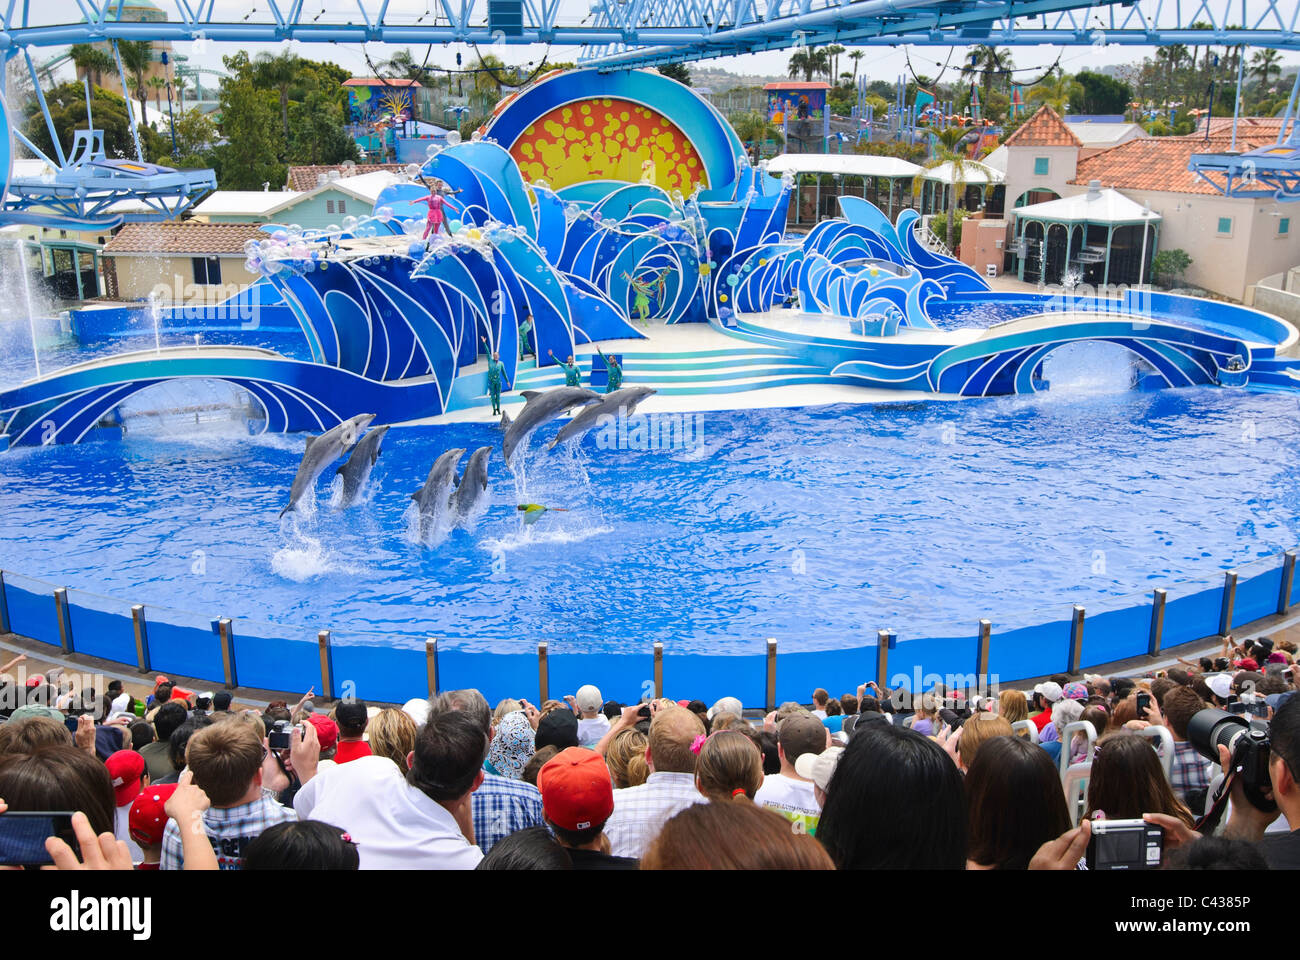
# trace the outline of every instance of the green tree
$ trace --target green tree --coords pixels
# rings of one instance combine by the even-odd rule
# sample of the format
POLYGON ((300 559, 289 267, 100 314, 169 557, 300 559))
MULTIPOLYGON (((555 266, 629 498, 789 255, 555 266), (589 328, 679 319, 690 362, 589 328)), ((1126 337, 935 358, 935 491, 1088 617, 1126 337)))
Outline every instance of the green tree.
POLYGON ((1271 86, 1270 78, 1275 75, 1280 76, 1282 71, 1280 52, 1275 49, 1264 49, 1253 54, 1249 62, 1249 74, 1258 80, 1261 87, 1266 88, 1271 86))
POLYGON ((732 115, 729 119, 737 135, 747 147, 754 162, 759 162, 764 144, 771 139, 779 146, 785 142, 780 127, 772 123, 765 111, 754 110, 732 115))
POLYGON ((1067 113, 1072 100, 1083 98, 1083 88, 1070 76, 1066 74, 1058 67, 1030 89, 1027 96, 1028 102, 1048 105, 1057 113, 1063 115, 1067 113))
POLYGON ((152 76, 147 82, 147 86, 154 94, 156 110, 161 113, 162 109, 161 101, 162 101, 163 92, 167 89, 168 83, 166 79, 160 76, 152 76))
POLYGON ((153 63, 153 53, 152 44, 148 41, 118 41, 118 51, 124 71, 127 75, 128 84, 140 105, 140 112, 137 120, 141 123, 146 122, 148 89, 146 77, 153 63))
POLYGON ((962 67, 961 75, 964 80, 979 75, 985 104, 989 101, 995 78, 1008 77, 1013 66, 1011 51, 1005 48, 1000 50, 993 46, 981 45, 973 48, 967 61, 962 67))
POLYGON ((1158 282, 1170 287, 1176 287, 1182 284, 1184 274, 1194 261, 1184 250, 1175 248, 1161 251, 1155 256, 1152 262, 1152 270, 1153 278, 1158 282))
POLYGON ((1088 71, 1082 71, 1074 77, 1080 97, 1078 104, 1071 103, 1080 113, 1094 115, 1125 114, 1132 97, 1132 91, 1129 85, 1108 76, 1088 71))
POLYGON ((853 72, 851 81, 855 86, 861 60, 865 57, 864 51, 858 49, 849 53, 849 57, 853 62, 853 72))
POLYGON ((285 51, 277 55, 262 52, 253 63, 254 79, 258 86, 276 90, 279 99, 283 136, 285 143, 290 142, 289 115, 290 89, 295 82, 299 71, 299 58, 290 51, 285 51))
POLYGON ((88 76, 93 86, 101 86, 103 74, 115 71, 115 64, 111 55, 105 51, 87 43, 74 44, 70 49, 69 54, 76 68, 78 76, 88 76))
POLYGON ((826 49, 805 48, 796 51, 790 58, 788 66, 788 74, 791 79, 797 79, 801 74, 805 82, 811 82, 814 77, 828 74, 831 68, 830 62, 826 49))
POLYGON ((299 163, 320 164, 337 164, 360 158, 356 142, 349 136, 344 128, 342 110, 327 92, 318 89, 309 93, 302 103, 293 103, 291 110, 292 138, 289 145, 291 159, 299 163))
POLYGON ((254 81, 250 62, 243 52, 223 59, 232 76, 222 81, 220 97, 221 130, 227 142, 218 148, 224 189, 258 190, 267 182, 276 187, 287 180, 287 171, 281 160, 287 152, 281 125, 276 122, 276 98, 273 93, 259 88, 254 81))
MULTIPOLYGON (((92 87, 92 110, 95 127, 103 132, 106 156, 114 158, 136 157, 125 98, 99 87, 92 87)), ((69 82, 46 92, 46 100, 56 134, 65 152, 70 151, 74 141, 76 129, 86 129, 86 108, 84 88, 81 83, 69 82)), ((38 102, 33 98, 27 103, 25 132, 28 138, 49 157, 56 158, 57 154, 38 102)))
POLYGON ((688 87, 692 85, 689 67, 684 63, 675 62, 660 65, 658 68, 659 73, 688 87))

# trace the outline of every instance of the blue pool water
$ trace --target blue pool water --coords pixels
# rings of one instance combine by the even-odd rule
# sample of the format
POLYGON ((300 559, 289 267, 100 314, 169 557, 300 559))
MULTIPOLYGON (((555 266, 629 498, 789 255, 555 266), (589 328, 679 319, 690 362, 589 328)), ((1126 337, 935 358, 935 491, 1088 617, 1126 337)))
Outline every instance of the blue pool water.
POLYGON ((395 645, 417 646, 430 634, 475 647, 516 650, 546 639, 589 651, 641 648, 658 639, 677 652, 751 650, 761 637, 778 637, 784 650, 826 649, 859 643, 887 625, 906 637, 969 634, 976 618, 990 616, 999 629, 1058 618, 1076 601, 1097 611, 1125 596, 1196 578, 1294 546, 1300 533, 1300 408, 1295 397, 1205 388, 1147 394, 1066 390, 1038 396, 701 414, 702 445, 678 451, 605 450, 590 435, 577 451, 544 454, 537 441, 555 434, 555 423, 540 430, 519 483, 502 465, 496 427, 468 424, 391 430, 366 505, 331 511, 323 480, 315 514, 277 519, 304 448, 303 436, 250 438, 229 426, 148 436, 137 430, 123 442, 15 449, 0 457, 0 567, 127 600, 193 611, 385 637, 395 645), (448 447, 492 444, 490 507, 472 532, 457 530, 433 546, 413 541, 402 516, 435 457, 448 447), (566 508, 525 529, 513 505, 524 501, 566 508))

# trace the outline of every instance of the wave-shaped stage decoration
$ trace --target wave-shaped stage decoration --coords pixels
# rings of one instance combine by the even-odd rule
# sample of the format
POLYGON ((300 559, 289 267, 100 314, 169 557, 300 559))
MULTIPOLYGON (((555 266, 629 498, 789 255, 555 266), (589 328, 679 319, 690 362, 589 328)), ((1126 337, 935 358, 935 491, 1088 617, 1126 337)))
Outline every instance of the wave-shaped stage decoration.
POLYGON ((1166 317, 1125 301, 1084 308, 1081 315, 1040 315, 974 335, 936 330, 930 308, 939 301, 976 303, 996 296, 969 266, 927 250, 915 234, 917 214, 905 209, 894 223, 865 199, 841 197, 842 218, 828 219, 800 238, 784 233, 793 179, 777 179, 751 163, 736 133, 706 100, 655 71, 554 73, 507 100, 472 140, 429 149, 426 161, 381 192, 371 214, 323 231, 274 226, 246 247, 247 265, 279 297, 245 297, 297 322, 311 360, 293 360, 271 351, 213 344, 108 357, 65 368, 0 394, 0 445, 80 441, 134 392, 163 380, 199 376, 238 383, 264 407, 266 430, 326 429, 361 412, 376 414, 378 423, 408 421, 486 402, 486 356, 499 353, 508 390, 524 367, 552 365, 591 342, 644 339, 643 323, 707 322, 738 339, 779 345, 821 382, 977 395, 1042 389, 1041 360, 1053 348, 1074 339, 1103 339, 1125 344, 1168 384, 1219 382, 1225 368, 1247 380, 1252 359, 1266 360, 1295 330, 1266 328, 1264 315, 1223 305, 1171 303, 1166 317), (799 314, 826 320, 815 332, 779 325, 777 308, 797 304, 799 314), (429 223, 431 190, 442 196, 443 225, 429 223), (1210 310, 1251 314, 1242 321, 1208 323, 1210 310), (526 180, 521 168, 558 178, 526 180), (1098 320, 1094 309, 1120 312, 1098 320))

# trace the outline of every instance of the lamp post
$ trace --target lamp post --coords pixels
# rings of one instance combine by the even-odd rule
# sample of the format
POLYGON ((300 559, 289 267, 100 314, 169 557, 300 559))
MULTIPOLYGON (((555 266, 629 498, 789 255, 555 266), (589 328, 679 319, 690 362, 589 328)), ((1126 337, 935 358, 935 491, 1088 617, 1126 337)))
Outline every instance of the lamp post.
POLYGON ((1138 286, 1140 290, 1143 285, 1145 273, 1145 263, 1147 250, 1148 222, 1151 212, 1145 203, 1143 204, 1142 215, 1143 219, 1142 223, 1143 235, 1139 268, 1138 286))

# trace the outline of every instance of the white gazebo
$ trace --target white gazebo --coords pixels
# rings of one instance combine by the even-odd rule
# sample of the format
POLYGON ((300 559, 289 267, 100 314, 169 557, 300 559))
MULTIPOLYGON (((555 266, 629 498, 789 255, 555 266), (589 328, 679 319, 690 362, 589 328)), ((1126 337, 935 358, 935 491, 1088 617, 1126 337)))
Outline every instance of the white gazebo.
POLYGON ((1058 283, 1071 269, 1077 269, 1080 280, 1104 285, 1112 283, 1140 284, 1150 278, 1150 264, 1158 247, 1160 215, 1115 190, 1103 187, 1094 179, 1086 193, 1016 208, 1016 240, 1013 250, 1019 255, 1018 278, 1058 283))
MULTIPOLYGON (((823 177, 829 175, 834 179, 835 187, 827 196, 860 195, 846 190, 846 178, 861 178, 862 198, 872 201, 892 222, 896 205, 900 209, 910 205, 910 183, 923 169, 918 165, 897 157, 857 154, 781 154, 768 161, 767 169, 770 174, 780 176, 789 173, 795 177, 795 197, 801 199, 811 193, 817 215, 812 222, 821 218, 823 177)), ((800 223, 800 204, 797 199, 791 225, 800 223)))
POLYGON ((950 160, 920 172, 921 186, 920 209, 923 214, 947 211, 949 204, 948 192, 956 188, 978 187, 982 191, 1005 182, 1005 173, 981 161, 964 161, 959 172, 954 169, 955 165, 950 160))

